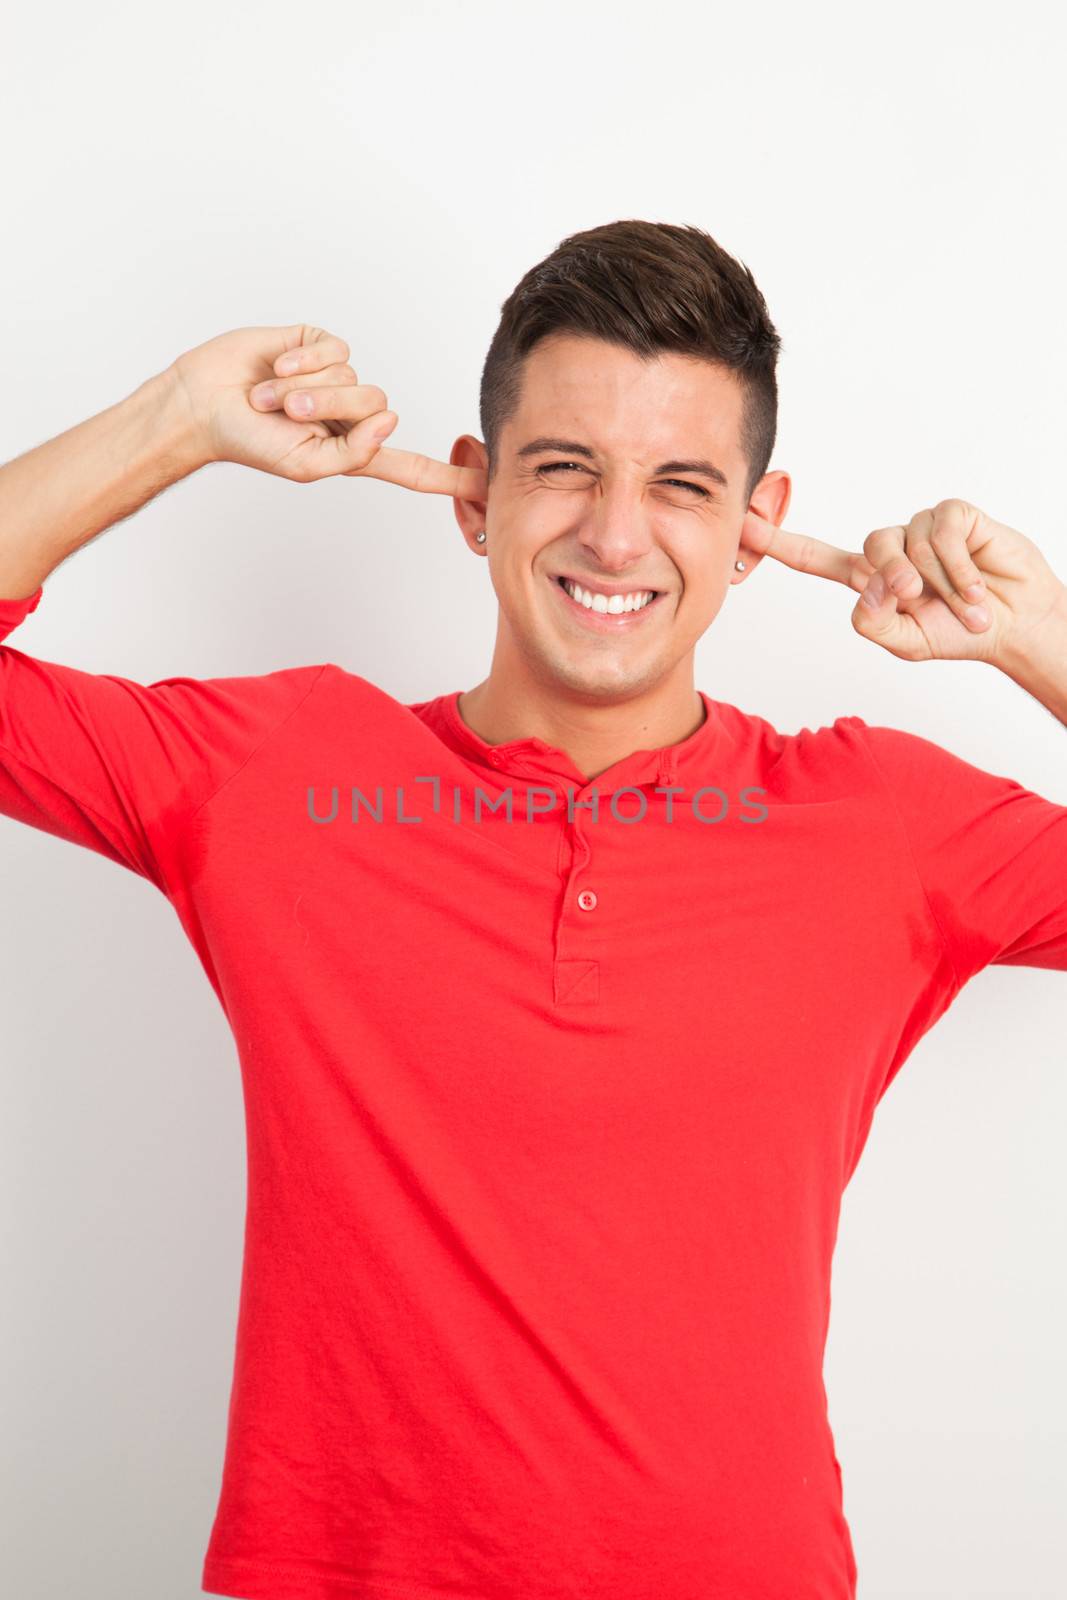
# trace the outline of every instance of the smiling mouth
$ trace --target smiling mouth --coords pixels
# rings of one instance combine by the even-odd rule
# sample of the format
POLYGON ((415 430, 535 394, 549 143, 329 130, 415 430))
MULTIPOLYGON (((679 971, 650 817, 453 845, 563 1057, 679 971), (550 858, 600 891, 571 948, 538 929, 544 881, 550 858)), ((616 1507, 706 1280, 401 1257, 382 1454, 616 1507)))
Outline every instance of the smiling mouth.
POLYGON ((635 588, 630 590, 610 592, 592 587, 588 588, 564 574, 554 576, 553 580, 573 602, 584 609, 601 615, 616 616, 635 614, 646 610, 655 605, 665 592, 649 588, 635 588))

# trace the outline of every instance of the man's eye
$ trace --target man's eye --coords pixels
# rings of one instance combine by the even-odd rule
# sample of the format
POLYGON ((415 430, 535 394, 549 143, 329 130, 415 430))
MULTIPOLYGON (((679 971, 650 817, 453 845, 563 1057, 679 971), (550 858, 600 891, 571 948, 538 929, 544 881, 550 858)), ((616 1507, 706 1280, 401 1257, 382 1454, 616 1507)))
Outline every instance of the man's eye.
POLYGON ((684 480, 662 480, 667 483, 676 484, 681 487, 690 490, 699 496, 709 498, 709 493, 704 488, 684 480))
MULTIPOLYGON (((586 473, 590 470, 578 463, 570 462, 558 462, 545 465, 537 469, 539 473, 565 472, 571 469, 586 473)), ((699 486, 684 480, 660 480, 668 484, 673 484, 688 490, 701 497, 709 498, 708 491, 699 486)))

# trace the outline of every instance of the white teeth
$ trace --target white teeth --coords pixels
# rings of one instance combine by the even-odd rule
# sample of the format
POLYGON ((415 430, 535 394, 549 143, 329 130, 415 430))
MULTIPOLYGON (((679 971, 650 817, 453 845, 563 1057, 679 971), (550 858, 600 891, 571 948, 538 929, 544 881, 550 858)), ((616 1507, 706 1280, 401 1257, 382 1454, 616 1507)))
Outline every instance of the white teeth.
POLYGON ((637 591, 623 595, 617 594, 610 596, 586 590, 574 582, 565 579, 563 585, 570 596, 587 608, 602 613, 618 614, 624 612, 640 610, 654 598, 655 591, 637 591))

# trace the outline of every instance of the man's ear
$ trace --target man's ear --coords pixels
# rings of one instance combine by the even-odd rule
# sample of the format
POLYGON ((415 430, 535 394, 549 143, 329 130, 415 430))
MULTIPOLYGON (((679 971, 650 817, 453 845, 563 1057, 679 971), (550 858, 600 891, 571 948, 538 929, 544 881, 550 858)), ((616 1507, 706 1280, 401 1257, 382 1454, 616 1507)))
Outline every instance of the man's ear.
MULTIPOLYGON (((787 514, 791 498, 792 485, 789 475, 783 471, 774 471, 764 475, 755 487, 750 498, 748 508, 765 520, 781 527, 787 514)), ((745 562, 745 572, 739 572, 735 569, 731 575, 731 583, 738 583, 747 578, 763 558, 763 554, 752 549, 745 541, 743 530, 736 557, 745 562)))
MULTIPOLYGON (((486 541, 477 542, 476 535, 486 530, 487 502, 453 498, 454 513, 468 545, 473 552, 479 555, 486 555, 486 541)), ((450 464, 471 467, 488 472, 488 453, 483 442, 471 434, 458 437, 453 446, 449 458, 450 464)))

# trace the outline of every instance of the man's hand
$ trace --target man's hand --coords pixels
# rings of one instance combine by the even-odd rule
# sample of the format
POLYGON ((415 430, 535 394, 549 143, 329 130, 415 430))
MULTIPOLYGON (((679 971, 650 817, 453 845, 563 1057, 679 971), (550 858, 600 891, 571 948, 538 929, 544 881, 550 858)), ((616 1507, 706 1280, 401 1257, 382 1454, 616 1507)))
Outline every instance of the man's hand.
POLYGON ((343 339, 308 325, 242 328, 219 336, 177 358, 171 367, 187 403, 204 462, 231 461, 303 483, 338 475, 373 477, 415 490, 470 499, 486 499, 486 473, 477 469, 450 465, 419 454, 380 446, 398 421, 380 387, 361 383, 348 361, 350 347, 343 339))
POLYGON ((867 535, 861 552, 851 552, 808 536, 784 531, 750 510, 745 517, 741 543, 760 555, 767 554, 795 570, 842 583, 860 594, 851 616, 855 630, 905 661, 975 659, 1011 670, 1030 654, 1046 653, 1053 628, 1058 635, 1067 614, 1067 587, 1054 573, 1035 544, 1023 534, 994 520, 962 499, 948 499, 915 514, 908 524, 881 528, 867 535))

